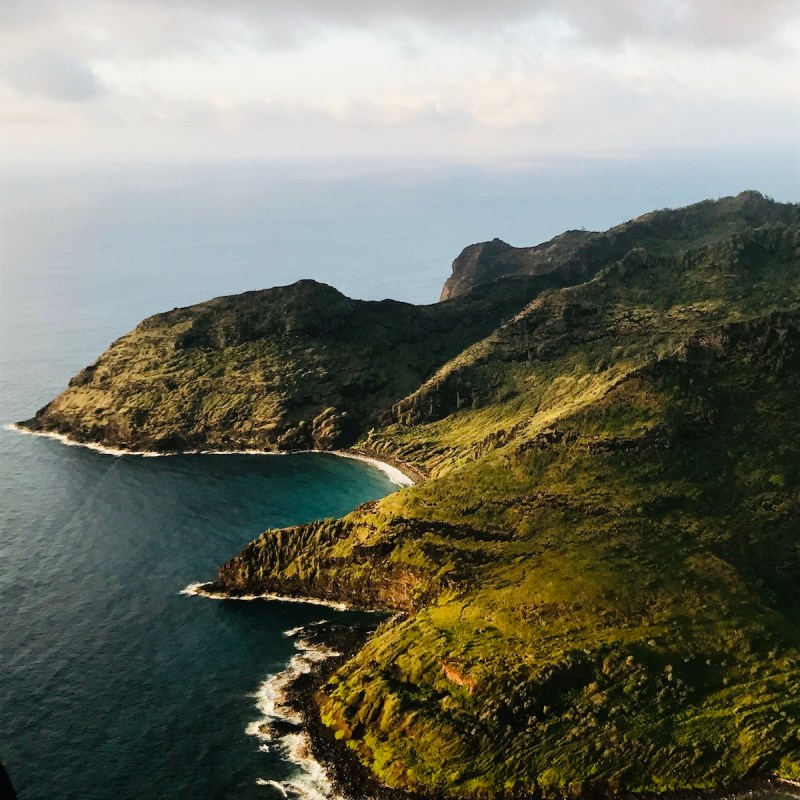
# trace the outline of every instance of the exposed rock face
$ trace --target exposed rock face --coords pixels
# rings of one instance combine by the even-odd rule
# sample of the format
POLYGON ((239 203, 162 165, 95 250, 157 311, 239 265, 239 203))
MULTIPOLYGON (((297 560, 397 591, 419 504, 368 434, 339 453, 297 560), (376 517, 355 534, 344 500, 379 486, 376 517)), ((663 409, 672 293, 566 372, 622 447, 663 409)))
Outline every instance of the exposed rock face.
POLYGON ((496 238, 489 242, 474 244, 466 247, 453 263, 451 276, 447 280, 441 292, 440 302, 465 295, 475 286, 513 275, 541 275, 557 270, 576 247, 595 234, 583 231, 568 231, 550 241, 534 247, 516 248, 496 238))
POLYGON ((356 431, 350 421, 347 412, 338 412, 334 407, 328 407, 314 418, 312 425, 312 438, 317 449, 326 450, 341 448, 351 444, 355 438, 356 431))
POLYGON ((504 273, 504 262, 509 260, 501 258, 516 249, 496 237, 492 241, 468 245, 455 260, 452 265, 452 273, 445 283, 440 296, 440 301, 444 301, 467 293, 473 285, 502 277, 504 273))

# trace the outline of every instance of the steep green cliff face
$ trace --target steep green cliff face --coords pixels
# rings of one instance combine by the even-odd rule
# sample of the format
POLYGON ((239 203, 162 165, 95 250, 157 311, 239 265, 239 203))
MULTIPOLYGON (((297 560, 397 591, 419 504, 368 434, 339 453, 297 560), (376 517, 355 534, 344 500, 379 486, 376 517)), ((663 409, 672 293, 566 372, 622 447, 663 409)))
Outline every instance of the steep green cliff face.
MULTIPOLYGON (((614 230, 647 232, 562 286, 552 275, 494 280, 434 308, 463 310, 462 303, 509 297, 509 313, 444 360, 429 359, 411 388, 396 384, 376 402, 356 447, 398 457, 430 478, 338 519, 264 534, 220 569, 217 590, 308 595, 407 612, 381 626, 362 651, 329 680, 316 696, 322 720, 387 785, 455 798, 483 798, 708 788, 760 774, 800 780, 800 289, 800 209, 750 194, 645 217, 614 230)), ((322 392, 319 405, 336 405, 322 392)))

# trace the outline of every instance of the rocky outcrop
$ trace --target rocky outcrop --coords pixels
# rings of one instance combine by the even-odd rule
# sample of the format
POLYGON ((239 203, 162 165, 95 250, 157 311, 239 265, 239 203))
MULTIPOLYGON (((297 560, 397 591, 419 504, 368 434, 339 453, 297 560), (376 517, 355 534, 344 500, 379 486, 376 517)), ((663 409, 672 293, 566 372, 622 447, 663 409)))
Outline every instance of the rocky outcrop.
POLYGON ((463 296, 476 286, 514 275, 544 275, 558 270, 577 247, 595 234, 584 231, 568 231, 550 241, 533 247, 516 248, 497 238, 489 242, 474 244, 465 248, 452 264, 452 273, 445 283, 440 296, 441 301, 463 296))
POLYGON ((312 438, 316 449, 325 450, 337 449, 345 446, 354 440, 354 427, 351 423, 347 412, 340 412, 332 407, 328 407, 315 417, 312 423, 312 438))
POLYGON ((434 599, 444 586, 434 570, 384 559, 395 547, 383 537, 369 545, 353 544, 354 524, 346 520, 328 520, 291 528, 268 531, 220 568, 217 580, 204 588, 207 592, 230 596, 272 594, 288 597, 312 597, 357 608, 411 611, 423 607, 434 599), (355 562, 370 563, 370 570, 352 571, 355 562))

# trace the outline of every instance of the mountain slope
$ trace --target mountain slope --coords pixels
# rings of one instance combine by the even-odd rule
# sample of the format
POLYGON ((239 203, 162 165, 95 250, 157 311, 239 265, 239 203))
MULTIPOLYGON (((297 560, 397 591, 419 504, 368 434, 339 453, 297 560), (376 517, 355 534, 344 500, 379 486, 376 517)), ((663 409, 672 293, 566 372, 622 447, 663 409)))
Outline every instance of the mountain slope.
POLYGON ((312 281, 214 300, 152 316, 117 341, 93 364, 71 380, 68 389, 22 425, 33 430, 58 432, 80 441, 138 450, 176 451, 189 448, 289 450, 338 447, 349 444, 389 413, 391 406, 457 353, 495 328, 504 316, 521 308, 538 290, 537 279, 522 279, 501 290, 494 287, 451 303, 422 307, 393 301, 369 302, 349 299, 331 287, 312 281))
POLYGON ((394 604, 412 612, 411 618, 387 627, 322 692, 323 716, 386 781, 400 787, 447 789, 457 795, 499 791, 508 785, 556 796, 575 781, 610 791, 710 787, 756 772, 798 777, 800 672, 798 496, 797 419, 790 409, 798 389, 799 321, 795 315, 719 332, 719 344, 694 345, 685 353, 627 377, 596 402, 534 436, 526 432, 476 460, 334 524, 330 541, 305 541, 301 556, 280 564, 261 555, 276 541, 270 533, 220 571, 224 586, 264 586, 394 604), (243 584, 241 567, 252 570, 243 584))

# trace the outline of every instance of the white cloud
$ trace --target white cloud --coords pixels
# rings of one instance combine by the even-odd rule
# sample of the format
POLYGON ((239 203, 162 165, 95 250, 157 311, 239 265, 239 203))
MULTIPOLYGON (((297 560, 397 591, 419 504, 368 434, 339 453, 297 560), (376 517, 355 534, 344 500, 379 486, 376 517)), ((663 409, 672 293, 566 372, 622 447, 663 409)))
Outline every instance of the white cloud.
POLYGON ((296 0, 229 0, 223 6, 214 0, 147 0, 160 9, 191 9, 192 15, 201 12, 213 17, 240 20, 249 30, 259 30, 267 37, 287 38, 308 36, 309 32, 333 25, 363 30, 373 30, 401 25, 436 27, 444 31, 485 35, 491 31, 538 19, 560 19, 568 24, 583 41, 610 44, 626 41, 678 41, 737 47, 771 38, 788 20, 797 19, 799 12, 795 0, 670 0, 495 0, 491 4, 481 0, 396 0, 391 3, 377 3, 372 0, 296 0))
POLYGON ((3 70, 6 81, 12 88, 23 94, 61 102, 80 102, 89 100, 103 93, 103 88, 91 68, 68 57, 48 52, 32 54, 26 58, 6 62, 3 70))
POLYGON ((113 0, 6 0, 0 13, 0 89, 6 150, 31 153, 49 141, 68 142, 91 158, 104 150, 129 159, 143 153, 168 159, 186 152, 290 157, 371 154, 386 156, 499 157, 560 153, 626 153, 648 148, 717 147, 745 139, 766 148, 798 135, 796 74, 800 63, 795 43, 800 11, 794 0, 541 0, 401 0, 391 3, 357 0, 113 0))
POLYGON ((667 42, 734 48, 771 41, 800 16, 796 0, 644 0, 493 0, 395 0, 389 4, 368 0, 232 0, 78 0, 6 0, 0 10, 0 31, 60 31, 90 39, 94 33, 99 50, 104 38, 121 56, 168 54, 199 49, 214 49, 234 42, 260 47, 281 47, 301 45, 335 27, 407 37, 410 31, 425 28, 436 31, 440 37, 470 35, 487 38, 494 32, 512 30, 519 25, 538 21, 551 36, 568 28, 583 43, 615 46, 622 42, 644 43, 667 42))

